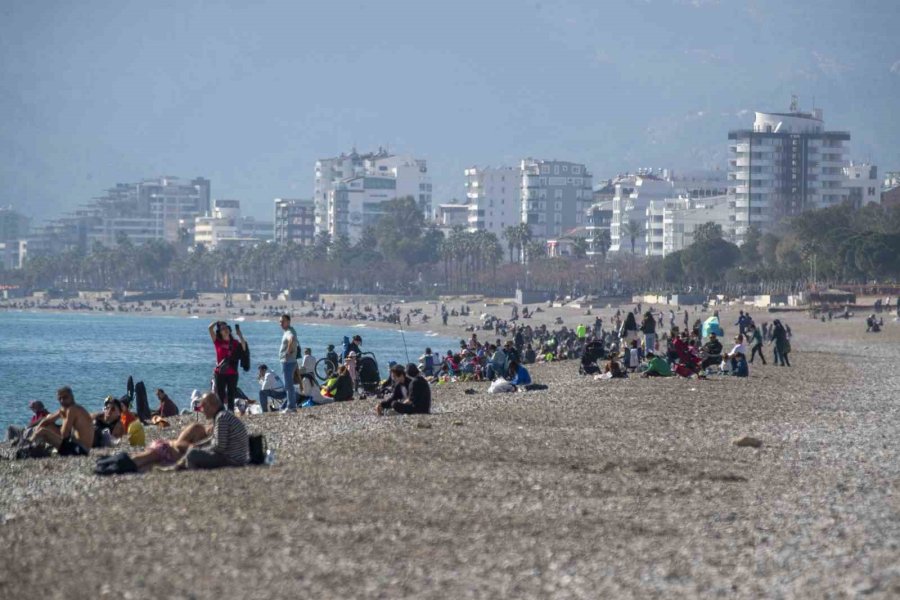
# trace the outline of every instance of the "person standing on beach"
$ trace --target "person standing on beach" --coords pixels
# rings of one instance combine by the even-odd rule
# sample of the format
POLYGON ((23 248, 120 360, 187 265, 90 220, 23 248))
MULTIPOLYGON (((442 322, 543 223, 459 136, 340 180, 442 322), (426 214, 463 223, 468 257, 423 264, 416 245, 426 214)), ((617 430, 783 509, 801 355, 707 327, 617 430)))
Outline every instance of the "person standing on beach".
POLYGON ((212 322, 208 330, 216 351, 217 364, 214 370, 214 384, 216 393, 223 405, 227 402, 228 409, 233 413, 238 381, 238 366, 242 352, 246 352, 247 345, 240 331, 239 324, 235 329, 240 341, 236 340, 232 337, 230 328, 225 321, 212 322))
POLYGON ((294 371, 298 368, 297 357, 299 345, 295 329, 291 325, 291 315, 284 313, 281 318, 280 323, 283 333, 279 354, 279 359, 282 366, 282 373, 286 394, 287 392, 287 405, 283 412, 296 412, 297 408, 297 396, 293 381, 294 371))

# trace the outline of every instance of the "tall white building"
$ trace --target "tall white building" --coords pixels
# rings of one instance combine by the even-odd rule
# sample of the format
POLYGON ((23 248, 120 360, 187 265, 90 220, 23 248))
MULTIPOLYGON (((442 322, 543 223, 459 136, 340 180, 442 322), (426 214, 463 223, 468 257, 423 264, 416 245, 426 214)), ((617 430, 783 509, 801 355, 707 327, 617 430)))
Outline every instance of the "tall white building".
POLYGON ((881 203, 881 181, 878 176, 877 166, 866 163, 855 164, 851 162, 849 166, 843 168, 845 194, 847 199, 854 208, 860 208, 870 203, 881 203))
POLYGON ((504 231, 507 227, 517 225, 522 222, 521 193, 522 169, 514 167, 472 167, 464 170, 466 198, 468 209, 467 225, 470 231, 482 230, 494 233, 501 239, 504 231))
POLYGON ((359 203, 350 202, 350 198, 361 200, 358 195, 360 190, 371 189, 371 198, 364 201, 370 202, 376 199, 380 201, 409 196, 414 198, 427 219, 432 219, 432 185, 426 161, 407 156, 392 155, 382 148, 374 153, 360 154, 354 149, 351 153, 332 158, 321 159, 316 162, 314 196, 316 233, 326 232, 332 235, 347 235, 349 231, 357 229, 354 225, 364 219, 363 208, 359 203), (389 185, 383 182, 384 179, 392 179, 393 183, 389 185), (345 212, 356 208, 355 213, 345 212), (390 188, 390 194, 385 193, 390 188))
POLYGON ((593 202, 592 175, 583 164, 562 161, 527 158, 521 161, 521 221, 528 224, 534 238, 540 241, 561 236, 564 232, 584 224, 586 219, 586 210, 593 202))
POLYGON ((805 210, 835 205, 845 199, 843 170, 847 165, 845 156, 850 133, 837 131, 826 131, 822 111, 816 108, 810 113, 798 111, 794 100, 789 113, 756 112, 752 130, 729 131, 729 193, 735 197, 735 232, 740 241, 750 226, 756 226, 763 230, 769 230, 786 218, 798 215, 805 210))
POLYGON ((647 209, 652 201, 659 201, 676 196, 674 184, 670 179, 664 179, 649 173, 620 177, 614 182, 615 190, 612 201, 612 217, 610 224, 611 252, 629 252, 633 250, 635 254, 644 254, 646 249, 646 217, 647 209))

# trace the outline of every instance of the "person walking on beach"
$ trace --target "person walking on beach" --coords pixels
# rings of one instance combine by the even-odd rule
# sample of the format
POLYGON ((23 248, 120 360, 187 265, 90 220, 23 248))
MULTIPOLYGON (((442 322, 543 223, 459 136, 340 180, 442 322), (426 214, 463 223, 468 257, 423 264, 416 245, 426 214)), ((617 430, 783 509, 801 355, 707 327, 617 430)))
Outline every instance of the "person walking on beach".
POLYGON ((771 333, 774 347, 774 357, 773 362, 777 365, 791 367, 788 357, 790 350, 790 345, 787 332, 785 328, 780 321, 776 319, 773 324, 771 333))
POLYGON ((748 336, 750 339, 751 352, 750 363, 752 364, 755 356, 758 355, 764 365, 767 364, 766 359, 763 353, 763 339, 759 330, 756 326, 751 324, 748 330, 748 336))
POLYGON ((295 329, 291 325, 291 316, 286 313, 281 316, 280 323, 283 333, 279 354, 279 358, 282 368, 282 375, 286 393, 287 405, 283 412, 296 412, 297 408, 297 396, 293 381, 294 371, 298 368, 297 357, 299 345, 295 329))
POLYGON ((233 338, 231 330, 227 323, 223 321, 210 323, 209 333, 215 348, 217 364, 214 370, 214 383, 216 393, 223 404, 227 403, 228 410, 233 412, 238 382, 238 366, 242 353, 247 351, 247 345, 240 331, 239 325, 236 326, 236 332, 240 341, 233 338))

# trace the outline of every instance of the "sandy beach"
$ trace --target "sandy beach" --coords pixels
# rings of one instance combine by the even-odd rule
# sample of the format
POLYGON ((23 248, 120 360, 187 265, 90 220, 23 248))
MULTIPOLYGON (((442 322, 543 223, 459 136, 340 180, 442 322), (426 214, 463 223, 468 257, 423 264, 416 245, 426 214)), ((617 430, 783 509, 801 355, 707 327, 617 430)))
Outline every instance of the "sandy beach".
MULTIPOLYGON (((900 326, 891 320, 880 334, 865 334, 862 318, 824 324, 799 313, 786 318, 794 331, 792 368, 752 365, 750 379, 592 381, 578 376, 575 361, 533 367, 532 374, 549 390, 498 396, 486 394, 486 384, 464 383, 434 386, 434 415, 376 418, 371 401, 304 409, 299 414, 246 417, 251 431, 264 432, 276 454, 276 465, 209 472, 159 473, 103 479, 91 475, 91 457, 0 463, 0 542, 8 550, 0 568, 0 597, 247 598, 330 597, 424 598, 767 597, 896 597, 900 592, 900 463, 897 459, 900 326), (743 435, 761 439, 762 448, 738 447, 732 442, 743 435)), ((535 323, 561 316, 568 327, 585 318, 576 309, 549 309, 535 323)), ((185 416, 172 429, 147 429, 151 436, 173 437, 185 416)), ((462 321, 452 322, 446 332, 461 335, 462 321)))

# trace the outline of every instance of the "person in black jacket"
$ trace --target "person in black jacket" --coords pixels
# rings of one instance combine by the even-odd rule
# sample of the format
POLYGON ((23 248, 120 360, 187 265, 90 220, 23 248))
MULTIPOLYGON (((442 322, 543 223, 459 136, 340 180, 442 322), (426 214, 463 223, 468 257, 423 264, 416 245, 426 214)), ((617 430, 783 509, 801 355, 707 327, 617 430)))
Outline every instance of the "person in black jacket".
POLYGON ((714 333, 710 333, 708 341, 701 349, 705 354, 705 357, 700 366, 702 370, 718 364, 722 361, 722 352, 723 348, 721 342, 719 341, 714 333))
MULTIPOLYGON (((408 397, 403 400, 393 400, 389 407, 402 414, 426 414, 430 413, 431 403, 431 393, 430 386, 425 378, 421 376, 419 371, 416 365, 410 363, 406 369, 405 377, 408 382, 408 397)), ((380 403, 376 409, 379 415, 383 414, 384 403, 380 403)))

